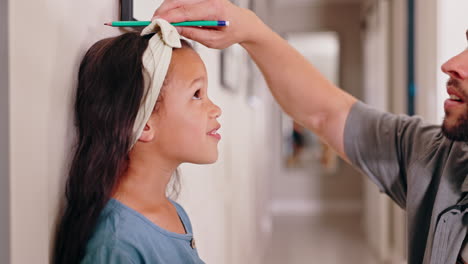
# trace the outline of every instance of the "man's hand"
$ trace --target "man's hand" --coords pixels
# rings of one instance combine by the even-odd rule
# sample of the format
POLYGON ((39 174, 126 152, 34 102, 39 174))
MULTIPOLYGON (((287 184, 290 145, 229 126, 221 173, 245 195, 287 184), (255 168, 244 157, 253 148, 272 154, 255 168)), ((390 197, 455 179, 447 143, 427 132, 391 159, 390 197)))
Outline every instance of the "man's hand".
POLYGON ((177 22, 201 20, 225 20, 230 22, 230 25, 225 27, 177 27, 179 33, 183 36, 201 43, 210 48, 223 49, 233 44, 250 42, 255 40, 255 33, 262 29, 263 24, 254 13, 247 9, 240 8, 227 0, 165 0, 161 6, 155 12, 153 18, 162 18, 170 22, 177 22))

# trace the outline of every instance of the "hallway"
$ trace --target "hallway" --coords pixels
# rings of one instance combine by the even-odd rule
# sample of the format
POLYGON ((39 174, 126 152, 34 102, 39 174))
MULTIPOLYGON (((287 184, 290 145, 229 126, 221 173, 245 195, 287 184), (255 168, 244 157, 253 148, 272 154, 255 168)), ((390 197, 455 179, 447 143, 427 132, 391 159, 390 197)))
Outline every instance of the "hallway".
MULTIPOLYGON (((342 133, 341 129, 324 129, 329 125, 333 128, 339 101, 336 96, 317 94, 323 108, 317 107, 319 99, 313 98, 309 102, 295 103, 292 95, 308 94, 307 89, 321 88, 324 83, 321 78, 300 82, 294 73, 310 73, 308 65, 297 71, 275 47, 270 56, 249 55, 264 58, 267 66, 274 65, 278 74, 266 78, 243 47, 256 45, 233 45, 222 50, 213 49, 193 41, 193 47, 202 59, 207 77, 203 79, 205 97, 222 109, 222 115, 216 117, 223 128, 215 131, 223 137, 217 144, 216 163, 206 164, 205 156, 216 151, 205 151, 205 138, 213 135, 198 134, 196 130, 174 129, 175 134, 193 132, 193 140, 173 140, 174 144, 187 143, 188 147, 175 149, 171 153, 191 153, 179 169, 182 187, 177 201, 189 215, 196 239, 196 252, 206 264, 405 264, 413 248, 407 245, 408 215, 363 174, 376 169, 367 167, 360 172, 347 163, 310 131, 306 130, 307 125, 327 134, 334 147, 341 136, 369 153, 380 153, 377 148, 342 133), (265 80, 284 93, 276 93, 277 98, 300 110, 283 112, 274 97, 265 80), (298 90, 284 89, 296 84, 298 90), (287 113, 296 117, 295 122, 287 113)), ((75 116, 79 65, 90 46, 103 39, 132 31, 140 33, 140 29, 105 27, 104 22, 123 20, 121 12, 141 16, 138 12, 144 10, 141 20, 149 20, 155 9, 165 0, 72 1, 52 0, 42 1, 0 0, 0 144, 0 264, 51 263, 57 224, 66 200, 65 193, 77 139, 75 116)), ((447 97, 447 76, 440 67, 444 62, 467 48, 468 0, 225 0, 252 11, 278 35, 269 37, 259 28, 259 38, 271 48, 280 35, 336 86, 371 107, 396 114, 418 115, 428 123, 440 125, 445 115, 444 104, 447 97)), ((188 129, 193 124, 211 126, 205 119, 189 118, 191 112, 181 109, 188 129)), ((125 160, 121 157, 114 157, 105 151, 97 161, 125 160)), ((405 162, 399 162, 400 170, 389 170, 407 179, 405 162)), ((115 137, 118 144, 130 140, 130 130, 126 129, 123 138, 115 137)), ((119 182, 121 170, 116 170, 110 183, 119 182)), ((186 97, 191 102, 199 103, 196 93, 186 97)), ((369 160, 390 164, 389 159, 373 158, 369 160)), ((98 105, 101 97, 90 97, 93 104, 98 105)), ((232 21, 230 29, 245 24, 232 21)), ((113 128, 105 129, 113 135, 120 131, 113 128)), ((137 110, 134 106, 130 116, 137 117, 137 110)), ((82 195, 94 194, 83 187, 82 195)), ((242 34, 233 34, 231 39, 239 39, 242 34)), ((167 161, 179 160, 168 154, 167 161)), ((361 123, 345 123, 355 128, 361 123)), ((93 188, 99 185, 87 180, 93 188)), ((104 122, 88 122, 92 124, 108 124, 104 122)), ((215 19, 232 19, 224 16, 215 19)))
POLYGON ((348 263, 373 264, 377 263, 375 258, 370 253, 365 242, 360 213, 339 213, 339 214, 318 216, 316 215, 276 215, 273 219, 273 230, 271 244, 266 253, 264 264, 295 264, 316 263, 327 264, 348 263))

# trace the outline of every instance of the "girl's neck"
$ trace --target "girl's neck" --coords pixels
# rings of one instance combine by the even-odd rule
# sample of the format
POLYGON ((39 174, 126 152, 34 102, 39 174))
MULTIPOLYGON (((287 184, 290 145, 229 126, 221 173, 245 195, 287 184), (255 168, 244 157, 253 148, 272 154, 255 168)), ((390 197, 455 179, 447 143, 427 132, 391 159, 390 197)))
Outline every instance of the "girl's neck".
POLYGON ((141 156, 135 155, 130 155, 130 160, 127 172, 122 177, 113 195, 113 197, 126 204, 134 208, 144 211, 155 209, 168 204, 169 201, 166 195, 167 186, 178 165, 176 164, 172 164, 159 158, 153 156, 151 161, 147 159, 148 155, 141 156))

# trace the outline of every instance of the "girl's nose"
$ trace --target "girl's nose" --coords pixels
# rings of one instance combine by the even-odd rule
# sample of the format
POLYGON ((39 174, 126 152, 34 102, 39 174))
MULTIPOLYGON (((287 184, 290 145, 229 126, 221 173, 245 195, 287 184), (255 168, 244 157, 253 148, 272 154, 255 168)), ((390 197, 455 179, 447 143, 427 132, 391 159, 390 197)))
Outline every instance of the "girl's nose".
POLYGON ((212 105, 210 112, 210 117, 217 118, 219 118, 221 116, 222 112, 221 108, 212 102, 210 101, 212 105))

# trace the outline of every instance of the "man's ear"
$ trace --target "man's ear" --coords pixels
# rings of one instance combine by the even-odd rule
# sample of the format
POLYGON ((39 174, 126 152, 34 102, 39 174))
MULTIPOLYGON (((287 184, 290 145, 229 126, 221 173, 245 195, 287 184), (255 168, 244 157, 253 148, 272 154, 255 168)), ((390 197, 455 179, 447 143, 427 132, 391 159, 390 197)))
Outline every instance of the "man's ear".
POLYGON ((153 140, 155 136, 155 129, 153 125, 149 122, 147 122, 139 139, 139 141, 145 142, 149 142, 153 140))

